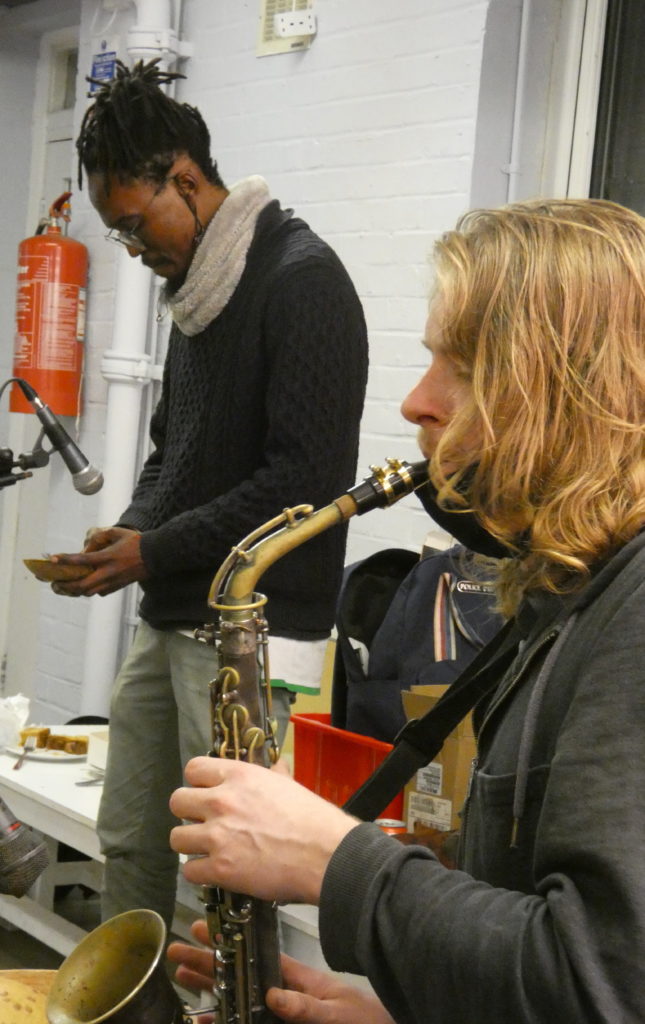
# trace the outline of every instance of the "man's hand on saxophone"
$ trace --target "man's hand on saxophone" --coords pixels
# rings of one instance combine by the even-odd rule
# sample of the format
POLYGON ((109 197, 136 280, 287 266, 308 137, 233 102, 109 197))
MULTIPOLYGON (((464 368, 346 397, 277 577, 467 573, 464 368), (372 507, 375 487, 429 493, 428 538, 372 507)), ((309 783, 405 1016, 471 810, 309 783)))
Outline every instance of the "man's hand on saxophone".
MULTIPOLYGON (((368 993, 348 985, 332 974, 315 970, 283 954, 280 960, 285 988, 272 988, 267 993, 267 1006, 282 1020, 297 1024, 384 1024, 394 1024, 393 1020, 378 1000, 368 993)), ((174 941, 167 949, 168 959, 178 965, 175 976, 177 982, 189 989, 211 992, 213 984, 213 956, 206 922, 201 920, 194 923, 191 930, 200 947, 174 941)), ((197 1017, 197 1024, 205 1024, 211 1018, 206 1015, 197 1017)))
MULTIPOLYGON (((171 845, 177 852, 198 856, 184 864, 184 875, 192 883, 216 885, 263 899, 317 904, 328 861, 340 842, 360 822, 296 783, 278 764, 271 770, 241 761, 202 757, 189 761, 184 774, 191 787, 176 790, 169 803, 174 814, 193 823, 175 827, 171 833, 171 845)), ((267 1005, 279 1019, 297 1024, 393 1024, 393 1020, 375 996, 347 984, 331 973, 317 971, 283 954, 280 961, 285 988, 270 988, 266 994, 267 1005)), ((187 987, 212 991, 213 953, 182 943, 172 943, 168 950, 169 959, 179 964, 176 979, 187 987)), ((193 935, 204 946, 210 945, 207 923, 199 920, 193 927, 193 935)))
POLYGON ((318 904, 323 879, 329 860, 341 841, 360 822, 317 796, 278 769, 270 770, 245 762, 200 756, 189 762, 184 775, 191 788, 178 789, 171 797, 170 808, 175 815, 193 823, 175 827, 171 833, 171 847, 178 852, 198 856, 184 865, 185 876, 191 883, 217 885, 236 892, 244 892, 261 899, 318 904))

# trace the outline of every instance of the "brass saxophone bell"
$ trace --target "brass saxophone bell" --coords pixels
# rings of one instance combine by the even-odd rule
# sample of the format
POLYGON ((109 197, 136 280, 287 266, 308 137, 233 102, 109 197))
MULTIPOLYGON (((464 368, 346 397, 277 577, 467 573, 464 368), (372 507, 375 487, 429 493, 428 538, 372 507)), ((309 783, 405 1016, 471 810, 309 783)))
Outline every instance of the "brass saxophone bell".
POLYGON ((167 927, 155 911, 141 909, 123 913, 110 919, 89 933, 60 966, 49 994, 46 1011, 49 1024, 182 1024, 185 1020, 183 1005, 166 972, 163 959, 167 927))

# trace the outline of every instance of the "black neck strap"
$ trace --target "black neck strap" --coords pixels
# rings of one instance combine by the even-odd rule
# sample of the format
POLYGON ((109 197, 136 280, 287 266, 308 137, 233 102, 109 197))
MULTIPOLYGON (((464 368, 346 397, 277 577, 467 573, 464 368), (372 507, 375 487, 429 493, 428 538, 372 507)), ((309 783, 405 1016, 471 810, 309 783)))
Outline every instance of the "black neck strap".
POLYGON ((344 810, 364 821, 373 821, 397 795, 418 769, 428 764, 440 750, 446 738, 481 698, 497 686, 501 677, 516 655, 520 636, 514 621, 510 619, 480 652, 431 709, 422 718, 409 721, 396 738, 394 748, 372 774, 344 805, 344 810))

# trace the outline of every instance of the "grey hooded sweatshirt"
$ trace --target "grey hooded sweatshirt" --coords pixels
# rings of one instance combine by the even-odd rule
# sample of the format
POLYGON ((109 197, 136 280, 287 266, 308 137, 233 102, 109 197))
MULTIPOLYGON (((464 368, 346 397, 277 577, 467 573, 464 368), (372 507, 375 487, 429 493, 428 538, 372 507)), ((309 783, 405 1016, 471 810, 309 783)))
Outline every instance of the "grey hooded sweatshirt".
POLYGON ((403 847, 371 824, 360 824, 338 847, 325 874, 320 907, 320 934, 324 954, 332 969, 365 974, 398 1024, 642 1024, 645 1020, 645 588, 645 533, 641 533, 596 573, 585 591, 567 599, 539 593, 526 600, 517 617, 524 637, 517 657, 486 706, 477 710, 478 760, 464 814, 459 870, 447 870, 423 847, 403 847))

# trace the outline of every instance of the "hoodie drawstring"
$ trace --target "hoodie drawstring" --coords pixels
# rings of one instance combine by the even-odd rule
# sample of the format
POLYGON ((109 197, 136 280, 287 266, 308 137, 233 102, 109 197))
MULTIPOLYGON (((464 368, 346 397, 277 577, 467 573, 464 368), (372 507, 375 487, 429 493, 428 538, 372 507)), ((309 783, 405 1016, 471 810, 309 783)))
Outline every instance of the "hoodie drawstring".
POLYGON ((515 787, 513 801, 513 824, 510 844, 511 848, 516 848, 520 821, 524 814, 530 757, 537 725, 537 721, 553 666, 577 619, 579 612, 574 612, 565 623, 547 656, 540 670, 530 697, 520 739, 515 787))

